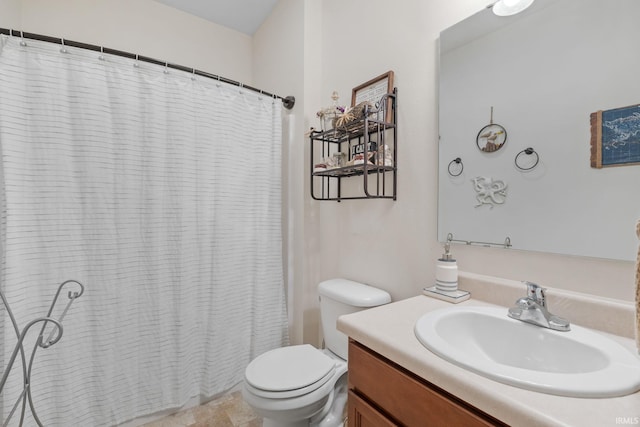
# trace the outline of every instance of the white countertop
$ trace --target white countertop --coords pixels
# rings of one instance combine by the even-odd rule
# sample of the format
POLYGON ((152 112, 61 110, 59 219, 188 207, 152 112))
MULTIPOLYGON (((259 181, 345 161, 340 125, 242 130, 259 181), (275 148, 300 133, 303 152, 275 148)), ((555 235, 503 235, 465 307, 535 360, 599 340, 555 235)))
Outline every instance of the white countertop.
MULTIPOLYGON (((459 367, 437 356, 422 345, 414 335, 414 324, 423 314, 440 308, 465 305, 488 306, 493 305, 473 298, 459 304, 452 304, 423 295, 340 317, 338 321, 338 330, 419 376, 500 420, 514 426, 572 426, 597 427, 640 424, 640 392, 623 397, 600 399, 588 399, 556 396, 531 391, 499 383, 459 367)), ((602 332, 633 351, 636 347, 633 340, 602 332)))

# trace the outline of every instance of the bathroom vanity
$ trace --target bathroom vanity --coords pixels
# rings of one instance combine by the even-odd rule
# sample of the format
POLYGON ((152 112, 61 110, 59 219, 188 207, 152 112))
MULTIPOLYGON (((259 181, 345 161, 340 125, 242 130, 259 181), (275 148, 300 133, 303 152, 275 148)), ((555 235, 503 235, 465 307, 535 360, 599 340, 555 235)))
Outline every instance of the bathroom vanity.
MULTIPOLYGON (((338 329, 350 336, 349 363, 349 426, 385 426, 404 425, 415 426, 438 425, 482 426, 493 425, 542 426, 584 425, 615 426, 626 420, 640 420, 640 392, 620 397, 591 399, 559 396, 531 391, 497 382, 457 366, 441 358, 424 347, 415 336, 414 329, 417 320, 426 313, 453 305, 427 296, 419 296, 342 317, 338 321, 338 329)), ((592 328, 598 326, 601 332, 635 353, 635 344, 632 339, 633 305, 618 301, 603 301, 583 295, 575 295, 549 290, 550 307, 576 324, 592 328)), ((484 306, 500 305, 505 307, 514 302, 522 292, 522 285, 514 280, 496 283, 481 276, 461 273, 460 287, 472 291, 472 298, 457 305, 484 306)))

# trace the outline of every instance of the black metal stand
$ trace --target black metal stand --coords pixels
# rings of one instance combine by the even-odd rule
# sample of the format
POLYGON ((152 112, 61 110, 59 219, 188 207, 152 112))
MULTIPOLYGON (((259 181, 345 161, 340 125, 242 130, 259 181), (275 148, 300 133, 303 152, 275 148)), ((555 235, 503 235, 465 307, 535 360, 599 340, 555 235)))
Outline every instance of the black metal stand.
POLYGON ((23 388, 9 414, 2 425, 7 426, 10 420, 20 405, 21 411, 19 426, 23 425, 27 403, 38 426, 43 427, 42 422, 38 418, 31 394, 31 374, 36 351, 40 347, 46 349, 59 341, 62 337, 63 332, 62 321, 72 303, 84 293, 84 286, 76 280, 68 280, 60 284, 46 316, 32 320, 20 331, 9 304, 3 292, 0 289, 0 296, 10 318, 17 338, 14 349, 0 381, 0 396, 2 392, 16 359, 19 353, 22 364, 23 388), (51 317, 58 298, 63 288, 70 283, 79 286, 79 291, 68 291, 68 301, 61 315, 56 319, 51 317), (30 356, 28 364, 24 345, 25 338, 31 327, 40 322, 42 326, 30 356), (53 323, 52 328, 46 339, 44 337, 48 323, 53 323))

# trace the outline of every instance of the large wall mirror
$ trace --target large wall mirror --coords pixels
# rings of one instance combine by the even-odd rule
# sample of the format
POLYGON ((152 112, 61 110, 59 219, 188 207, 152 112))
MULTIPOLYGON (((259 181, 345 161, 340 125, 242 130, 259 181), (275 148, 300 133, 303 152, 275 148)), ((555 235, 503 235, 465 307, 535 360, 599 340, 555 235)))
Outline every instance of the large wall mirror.
POLYGON ((624 158, 621 166, 596 168, 591 166, 592 112, 615 110, 640 104, 640 24, 640 0, 536 0, 532 6, 521 14, 509 17, 497 17, 487 8, 443 32, 440 37, 439 150, 439 195, 438 238, 444 242, 449 234, 455 240, 501 244, 508 238, 515 249, 634 261, 637 253, 636 221, 640 218, 640 164, 632 162, 640 155, 640 109, 621 109, 622 116, 612 116, 593 127, 622 133, 616 139, 603 139, 600 148, 606 156, 613 150, 624 158))

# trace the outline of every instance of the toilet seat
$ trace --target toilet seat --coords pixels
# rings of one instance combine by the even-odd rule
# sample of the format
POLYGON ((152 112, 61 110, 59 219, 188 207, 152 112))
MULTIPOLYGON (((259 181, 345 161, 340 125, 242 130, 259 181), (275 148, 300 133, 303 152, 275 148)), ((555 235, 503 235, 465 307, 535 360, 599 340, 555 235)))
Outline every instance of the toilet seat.
POLYGON ((336 369, 336 361, 311 345, 305 344, 274 349, 259 356, 250 363, 245 371, 245 383, 256 396, 278 399, 297 397, 311 392, 319 388, 333 377, 336 369))

